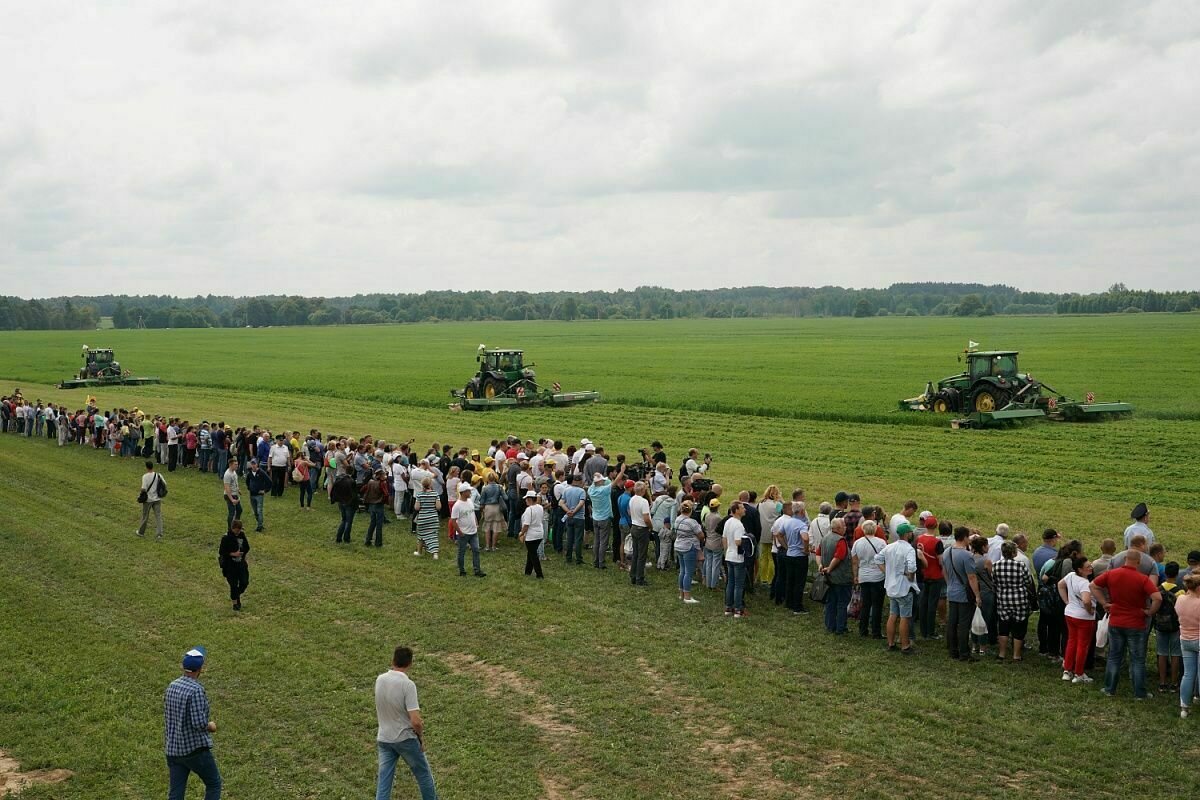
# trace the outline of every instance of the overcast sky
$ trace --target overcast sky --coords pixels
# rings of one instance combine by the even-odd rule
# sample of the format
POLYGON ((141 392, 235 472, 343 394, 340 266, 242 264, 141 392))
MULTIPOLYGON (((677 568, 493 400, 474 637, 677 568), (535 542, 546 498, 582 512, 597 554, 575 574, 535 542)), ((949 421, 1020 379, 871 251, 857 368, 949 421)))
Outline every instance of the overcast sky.
POLYGON ((777 285, 879 286, 910 280, 1001 282, 1032 290, 1099 290, 1118 280, 1142 288, 1198 288, 1200 279, 1200 5, 1188 2, 985 2, 897 3, 763 2, 351 2, 0 2, 0 294, 199 293, 341 295, 358 292, 485 288, 563 289, 777 285))

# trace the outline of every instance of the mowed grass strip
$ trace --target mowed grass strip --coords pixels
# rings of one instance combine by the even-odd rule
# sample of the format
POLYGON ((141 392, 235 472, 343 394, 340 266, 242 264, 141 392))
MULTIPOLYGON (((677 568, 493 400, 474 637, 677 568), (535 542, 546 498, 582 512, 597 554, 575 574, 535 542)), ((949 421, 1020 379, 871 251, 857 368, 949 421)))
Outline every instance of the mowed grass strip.
POLYGON ((1093 689, 1061 686, 1054 669, 1035 658, 1020 666, 950 664, 937 646, 904 661, 857 637, 833 640, 822 633, 816 614, 794 620, 752 599, 752 618, 736 623, 721 616, 719 598, 700 590, 701 606, 687 609, 675 602, 672 576, 653 573, 649 591, 635 591, 618 572, 548 564, 548 580, 538 583, 519 575, 523 556, 515 546, 485 557, 488 579, 458 578, 447 549, 440 562, 413 558, 404 524, 388 525, 383 550, 333 545, 334 514, 326 503, 302 514, 293 494, 267 503, 267 533, 253 536, 251 587, 241 616, 230 611, 214 554, 225 516, 216 477, 177 471, 166 506, 167 542, 135 538, 138 462, 108 458, 104 453, 5 436, 0 439, 0 493, 9 517, 0 534, 1 657, 7 672, 0 698, 0 744, 27 768, 66 767, 77 775, 66 784, 29 790, 32 798, 146 797, 162 791, 161 693, 186 646, 204 642, 212 655, 207 683, 219 725, 218 752, 231 797, 362 797, 370 792, 374 774, 372 682, 396 642, 414 644, 434 770, 445 797, 645 797, 964 796, 998 796, 1066 787, 1094 796, 1114 796, 1129 778, 1184 783, 1189 777, 1195 750, 1161 748, 1161 731, 1187 732, 1164 699, 1147 704, 1105 700, 1093 689))
POLYGON ((476 345, 524 348, 542 383, 560 382, 565 389, 598 389, 609 402, 625 405, 731 413, 789 420, 871 421, 891 424, 942 427, 945 423, 934 416, 895 412, 897 400, 919 394, 926 384, 962 370, 955 358, 972 339, 987 349, 1020 349, 1021 368, 1069 396, 1133 402, 1140 418, 1200 420, 1200 314, 1142 314, 1068 317, 809 319, 735 319, 640 321, 507 322, 300 328, 0 333, 0 378, 50 384, 78 371, 80 345, 113 347, 122 365, 138 375, 156 375, 173 384, 380 401, 435 408, 445 406, 450 388, 462 388, 475 369, 476 345))

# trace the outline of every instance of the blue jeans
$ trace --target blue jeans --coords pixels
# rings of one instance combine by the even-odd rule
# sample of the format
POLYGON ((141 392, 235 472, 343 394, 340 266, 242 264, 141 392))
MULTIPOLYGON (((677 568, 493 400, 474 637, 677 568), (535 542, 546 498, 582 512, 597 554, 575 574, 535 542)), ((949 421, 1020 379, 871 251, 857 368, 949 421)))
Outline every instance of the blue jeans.
POLYGON ((458 536, 457 562, 459 571, 463 573, 465 562, 465 551, 469 548, 472 553, 473 568, 475 573, 481 573, 480 558, 480 552, 478 534, 464 534, 460 532, 458 536))
POLYGON ((508 522, 509 523, 508 538, 517 538, 521 527, 521 517, 524 509, 521 500, 514 496, 508 496, 509 511, 508 522))
POLYGON ((743 611, 745 607, 744 600, 744 594, 746 571, 744 562, 734 562, 725 560, 727 575, 725 598, 725 605, 727 609, 732 609, 736 611, 743 611))
POLYGON ((227 530, 231 530, 234 519, 241 519, 242 507, 240 500, 236 503, 231 502, 227 496, 225 499, 227 506, 227 530))
POLYGON ((222 781, 214 758, 210 749, 202 749, 184 756, 166 756, 169 773, 169 789, 168 800, 184 800, 189 775, 194 772, 205 785, 204 800, 219 800, 222 792, 222 781))
POLYGON ((584 535, 584 519, 581 515, 578 519, 569 517, 566 524, 566 561, 571 562, 573 553, 576 563, 582 563, 584 535))
POLYGON ((211 447, 210 449, 201 448, 197 450, 198 456, 198 467, 199 471, 204 472, 208 471, 212 453, 211 447))
POLYGON ((357 501, 352 501, 348 503, 339 503, 341 518, 337 531, 337 542, 349 542, 355 515, 357 511, 357 501))
POLYGON ((693 575, 695 571, 697 559, 697 548, 694 544, 688 551, 676 551, 676 555, 680 565, 679 584, 679 590, 690 594, 693 575))
POLYGON ((1183 674, 1180 687, 1180 705, 1185 708, 1190 706, 1192 698, 1195 696, 1197 687, 1197 671, 1200 666, 1200 640, 1181 640, 1181 644, 1183 664, 1183 674))
POLYGON ((250 497, 251 506, 256 519, 257 527, 261 529, 264 525, 264 519, 263 515, 265 496, 261 494, 252 494, 250 497))
POLYGON ((826 628, 829 632, 841 634, 847 633, 847 609, 852 589, 851 584, 829 584, 825 602, 825 614, 824 619, 826 628))
POLYGON ((377 741, 378 761, 378 774, 376 800, 390 800, 397 760, 403 758, 415 778, 423 800, 438 800, 433 777, 429 766, 419 742, 415 737, 399 742, 390 743, 377 741))
POLYGON ((1135 697, 1145 697, 1145 662, 1148 631, 1144 628, 1126 628, 1110 626, 1109 633, 1109 651, 1105 674, 1105 691, 1110 694, 1115 694, 1119 681, 1120 675, 1127 649, 1130 660, 1130 672, 1135 697))
POLYGON ((216 451, 216 474, 222 478, 227 469, 228 465, 229 454, 228 450, 223 449, 216 451))
POLYGON ((384 503, 372 503, 368 505, 369 517, 369 526, 367 531, 365 545, 371 545, 374 538, 375 546, 381 547, 384 521, 384 503))

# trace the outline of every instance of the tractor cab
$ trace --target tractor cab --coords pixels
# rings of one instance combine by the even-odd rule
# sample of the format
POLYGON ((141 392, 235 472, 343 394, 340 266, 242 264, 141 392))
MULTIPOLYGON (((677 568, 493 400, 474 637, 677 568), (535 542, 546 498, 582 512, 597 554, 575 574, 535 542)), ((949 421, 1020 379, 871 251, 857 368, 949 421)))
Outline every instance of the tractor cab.
POLYGON ((517 350, 486 350, 477 357, 485 371, 509 373, 514 372, 518 373, 524 371, 523 356, 523 351, 517 350))
POLYGON ((108 348, 91 349, 84 345, 82 356, 84 360, 84 366, 80 371, 79 378, 83 379, 101 377, 113 377, 121 375, 121 368, 119 362, 115 361, 113 350, 108 348))
POLYGON ((1009 381, 1015 380, 1017 376, 1017 351, 992 351, 990 352, 967 352, 968 370, 972 383, 988 377, 997 378, 1003 378, 1009 381))

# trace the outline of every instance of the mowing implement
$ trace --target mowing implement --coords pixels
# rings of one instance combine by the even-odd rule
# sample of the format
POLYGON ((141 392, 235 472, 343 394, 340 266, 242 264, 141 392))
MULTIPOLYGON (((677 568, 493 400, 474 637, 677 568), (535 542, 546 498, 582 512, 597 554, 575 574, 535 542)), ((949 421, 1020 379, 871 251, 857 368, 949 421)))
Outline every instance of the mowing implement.
POLYGON ((114 359, 113 349, 91 349, 86 344, 82 348, 82 356, 84 363, 74 378, 61 381, 56 387, 66 389, 96 386, 155 384, 161 382, 159 378, 133 376, 128 369, 122 369, 120 363, 114 359))
POLYGON ((488 410, 500 408, 539 406, 562 406, 599 401, 600 393, 593 391, 563 392, 557 382, 549 388, 537 384, 533 364, 524 364, 522 350, 488 348, 480 343, 477 353, 478 371, 466 384, 462 390, 452 389, 449 393, 459 401, 454 405, 464 410, 488 410))
POLYGON ((1097 402, 1090 391, 1082 402, 1061 394, 1051 387, 1018 370, 1018 351, 978 351, 976 342, 970 342, 964 353, 967 359, 967 371, 940 380, 936 387, 929 381, 923 394, 899 402, 899 410, 960 414, 966 415, 952 420, 952 428, 977 428, 998 427, 1021 421, 1041 419, 1074 422, 1116 419, 1129 416, 1133 411, 1133 405, 1121 402, 1097 402))

